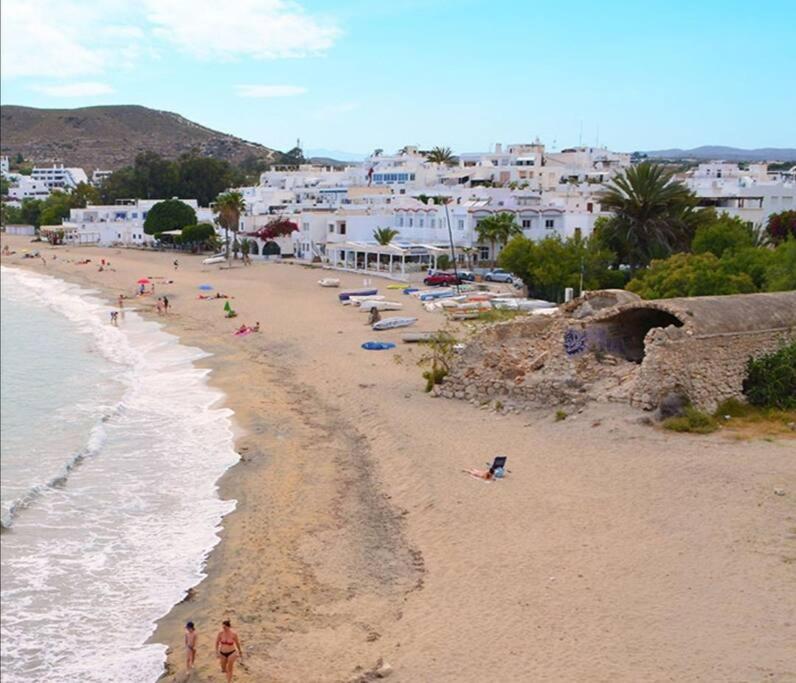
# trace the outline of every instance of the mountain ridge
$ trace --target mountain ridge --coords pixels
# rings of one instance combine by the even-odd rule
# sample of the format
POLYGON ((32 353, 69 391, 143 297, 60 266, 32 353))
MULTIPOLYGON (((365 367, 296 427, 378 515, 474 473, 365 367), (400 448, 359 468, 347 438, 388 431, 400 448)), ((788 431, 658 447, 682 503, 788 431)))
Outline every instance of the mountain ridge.
POLYGON ((730 161, 777 161, 781 162, 796 161, 796 148, 763 148, 747 149, 715 145, 705 145, 696 148, 686 149, 675 148, 640 152, 651 158, 676 159, 721 160, 730 161))
POLYGON ((139 152, 154 152, 172 159, 195 150, 201 155, 225 160, 237 164, 251 157, 270 162, 279 161, 282 155, 278 150, 212 129, 173 112, 148 108, 140 105, 108 105, 67 109, 47 109, 3 104, 0 108, 1 139, 0 152, 11 157, 21 154, 25 159, 38 164, 60 163, 84 168, 88 172, 96 168, 114 170, 132 163, 139 152))

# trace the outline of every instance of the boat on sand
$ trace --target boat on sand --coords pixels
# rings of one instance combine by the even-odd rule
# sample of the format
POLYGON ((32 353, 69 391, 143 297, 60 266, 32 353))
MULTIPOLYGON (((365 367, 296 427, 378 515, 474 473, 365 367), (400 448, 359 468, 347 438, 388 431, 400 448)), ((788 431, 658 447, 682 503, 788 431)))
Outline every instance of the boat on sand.
POLYGON ((393 310, 401 310, 404 305, 398 302, 375 300, 362 301, 359 307, 360 312, 369 312, 374 308, 380 311, 393 310))
POLYGON ((352 296, 366 296, 379 294, 377 289, 361 289, 363 290, 348 291, 342 292, 338 294, 339 301, 347 301, 352 296))
POLYGON ((373 324, 372 329, 378 331, 410 326, 417 322, 417 318, 407 317, 392 317, 390 318, 385 318, 373 324))
POLYGON ((336 278, 323 278, 318 280, 318 284, 322 287, 333 287, 335 288, 340 286, 340 280, 336 278))

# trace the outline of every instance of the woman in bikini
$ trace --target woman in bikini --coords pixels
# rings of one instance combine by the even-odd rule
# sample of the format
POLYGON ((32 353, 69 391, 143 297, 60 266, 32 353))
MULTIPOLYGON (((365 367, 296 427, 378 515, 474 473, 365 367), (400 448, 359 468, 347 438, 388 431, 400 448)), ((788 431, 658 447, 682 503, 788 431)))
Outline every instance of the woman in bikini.
POLYGON ((242 649, 238 635, 232 628, 229 620, 222 621, 222 630, 218 633, 216 641, 216 650, 221 668, 222 672, 226 673, 227 683, 231 683, 234 669, 234 664, 237 659, 242 659, 242 649))
POLYGON ((186 624, 185 633, 186 663, 187 670, 190 671, 193 669, 196 653, 197 639, 197 635, 194 624, 191 620, 186 624))

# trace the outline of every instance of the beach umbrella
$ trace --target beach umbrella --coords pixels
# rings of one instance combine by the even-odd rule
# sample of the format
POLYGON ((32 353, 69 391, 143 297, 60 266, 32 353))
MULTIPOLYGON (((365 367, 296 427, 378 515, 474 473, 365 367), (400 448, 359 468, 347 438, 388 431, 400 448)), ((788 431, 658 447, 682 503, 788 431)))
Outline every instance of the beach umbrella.
POLYGON ((213 286, 212 286, 208 284, 202 284, 198 286, 198 289, 205 291, 208 291, 213 290, 213 286))
POLYGON ((149 284, 152 282, 147 278, 142 278, 137 281, 137 284, 149 284))

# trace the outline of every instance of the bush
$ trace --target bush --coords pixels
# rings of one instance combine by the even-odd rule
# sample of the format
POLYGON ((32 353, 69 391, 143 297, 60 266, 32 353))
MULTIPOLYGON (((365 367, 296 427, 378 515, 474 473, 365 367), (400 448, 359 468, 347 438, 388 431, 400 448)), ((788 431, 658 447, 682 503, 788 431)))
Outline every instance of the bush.
POLYGON ((422 372, 422 377, 426 380, 425 391, 430 392, 436 384, 441 384, 448 373, 446 369, 439 367, 422 372))
POLYGON ((784 410, 796 409, 796 342, 788 345, 776 352, 756 358, 750 358, 747 364, 747 375, 743 385, 743 390, 749 402, 753 405, 761 407, 772 407, 784 410))
POLYGON ((715 418, 698 410, 692 406, 686 406, 683 416, 668 418, 663 423, 664 428, 672 431, 705 434, 713 432, 718 428, 718 424, 715 418))
POLYGON ((182 229, 187 226, 196 225, 196 214, 193 208, 179 200, 171 199, 156 203, 148 212, 144 224, 144 232, 151 235, 177 229, 182 229))

